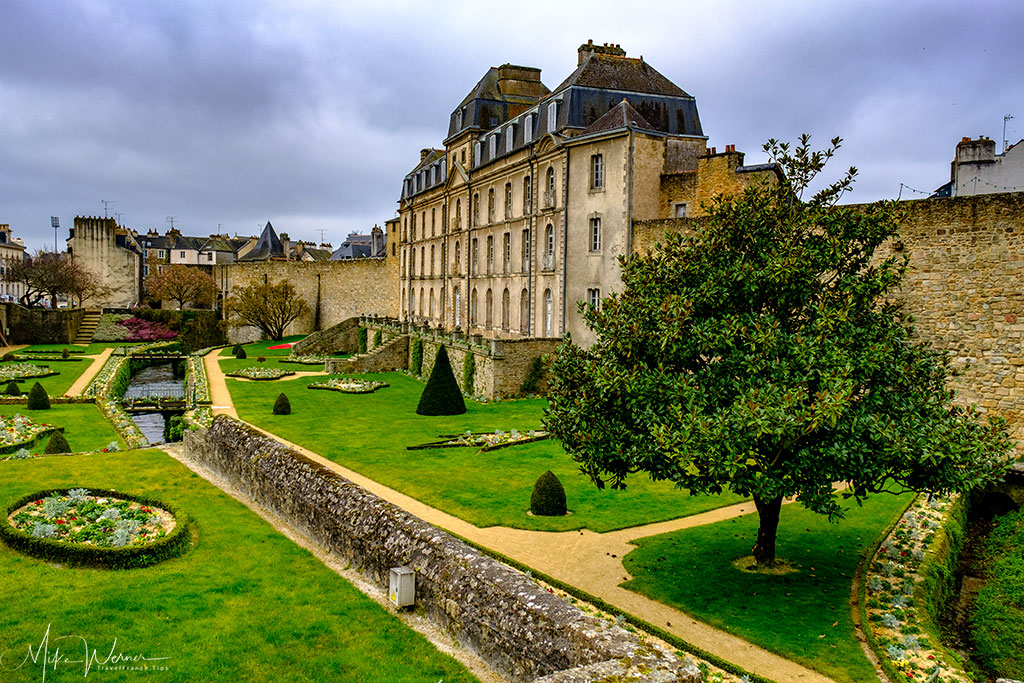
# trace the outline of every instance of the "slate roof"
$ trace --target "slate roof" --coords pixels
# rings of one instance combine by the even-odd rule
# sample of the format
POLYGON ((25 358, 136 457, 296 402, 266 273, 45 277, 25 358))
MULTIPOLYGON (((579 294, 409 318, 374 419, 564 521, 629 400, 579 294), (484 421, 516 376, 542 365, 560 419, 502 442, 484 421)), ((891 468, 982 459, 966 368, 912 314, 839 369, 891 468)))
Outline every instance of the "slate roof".
POLYGON ((357 258, 366 258, 371 256, 372 244, 372 240, 370 235, 350 234, 342 244, 330 256, 330 260, 341 260, 357 258))
POLYGON ((624 98, 620 103, 611 109, 585 129, 584 134, 589 134, 625 128, 631 128, 645 130, 658 130, 648 121, 624 98))
POLYGON ((592 53, 552 92, 556 93, 572 85, 613 90, 677 97, 687 97, 691 96, 641 59, 597 53, 592 53))
POLYGON ((271 223, 268 221, 265 227, 253 249, 239 260, 242 261, 256 261, 273 259, 277 258, 284 259, 285 255, 282 244, 271 223))

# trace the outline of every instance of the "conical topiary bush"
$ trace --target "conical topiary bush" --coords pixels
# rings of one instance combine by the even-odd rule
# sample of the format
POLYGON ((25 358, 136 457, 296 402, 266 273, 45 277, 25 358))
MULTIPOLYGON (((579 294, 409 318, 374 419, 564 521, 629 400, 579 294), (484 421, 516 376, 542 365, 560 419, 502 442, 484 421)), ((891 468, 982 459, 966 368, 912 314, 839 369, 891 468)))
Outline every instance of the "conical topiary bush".
POLYGON ((21 396, 22 394, 21 390, 19 386, 16 381, 11 380, 7 385, 4 393, 9 396, 21 396))
POLYGON ((278 415, 289 415, 291 412, 290 402, 285 393, 280 393, 276 400, 273 409, 273 414, 278 415))
POLYGON ((30 410, 46 410, 50 409, 50 401, 47 393, 40 383, 36 382, 28 394, 27 408, 30 410))
POLYGON ((416 410, 417 414, 430 416, 462 414, 466 412, 465 403, 451 367, 450 361, 445 347, 441 345, 439 349, 429 378, 422 394, 416 410))
POLYGON ((244 349, 239 345, 235 354, 235 359, 246 359, 247 355, 244 349))
POLYGON ((231 355, 237 356, 238 354, 242 349, 242 345, 240 344, 235 344, 232 349, 231 353, 233 354, 231 355))
POLYGON ((538 478, 533 488, 530 509, 532 514, 542 516, 562 516, 567 514, 566 494, 560 480, 549 470, 538 478))
POLYGON ((44 451, 45 454, 55 454, 70 453, 70 447, 63 433, 59 431, 55 431, 52 435, 47 444, 44 451))

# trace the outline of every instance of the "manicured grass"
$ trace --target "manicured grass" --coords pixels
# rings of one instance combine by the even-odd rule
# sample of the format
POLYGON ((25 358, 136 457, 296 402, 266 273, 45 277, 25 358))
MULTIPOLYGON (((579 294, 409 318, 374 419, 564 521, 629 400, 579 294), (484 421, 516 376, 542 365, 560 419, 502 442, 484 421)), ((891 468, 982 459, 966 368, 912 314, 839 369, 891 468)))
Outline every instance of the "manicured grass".
MULTIPOLYGON (((237 411, 242 418, 384 484, 479 526, 502 526, 546 530, 589 529, 600 532, 686 516, 742 500, 732 495, 693 497, 665 482, 654 483, 641 474, 630 479, 626 491, 600 490, 580 474, 576 465, 556 442, 549 440, 482 453, 475 448, 447 448, 408 451, 405 447, 439 440, 438 435, 516 429, 522 432, 540 428, 545 400, 522 400, 483 404, 468 399, 465 415, 429 417, 414 414, 424 383, 400 373, 359 375, 366 378, 383 380, 391 385, 372 394, 356 395, 306 389, 306 385, 323 377, 309 377, 262 382, 226 380, 237 411), (572 515, 561 517, 528 517, 531 489, 539 476, 549 469, 561 479, 572 515), (284 391, 291 402, 292 415, 273 416, 274 399, 284 391)), ((226 371, 233 360, 220 363, 226 371)))
POLYGON ((1024 555, 1021 551, 1024 546, 1024 509, 998 517, 992 532, 982 548, 982 566, 986 582, 976 598, 970 621, 975 648, 973 658, 987 671, 1002 677, 1016 679, 1024 677, 1024 555))
MULTIPOLYGON (((264 356, 266 357, 277 356, 287 356, 291 354, 291 348, 277 349, 268 349, 268 347, 288 343, 293 343, 304 338, 309 335, 300 334, 288 336, 279 341, 269 340, 264 340, 242 345, 248 357, 264 356)), ((229 346, 221 350, 219 356, 224 357, 233 357, 232 350, 233 346, 229 346)))
MULTIPOLYGON (((73 452, 84 452, 102 449, 112 442, 116 442, 120 448, 126 448, 125 443, 95 405, 91 404, 52 404, 50 410, 28 411, 26 404, 0 404, 0 414, 8 415, 23 414, 35 422, 49 424, 64 427, 64 434, 73 452)), ((45 442, 37 449, 41 452, 45 442)))
POLYGON ((857 565, 886 526, 902 512, 912 496, 875 495, 859 508, 855 504, 837 525, 793 503, 782 508, 776 556, 795 562, 798 572, 772 576, 741 571, 732 561, 750 555, 759 522, 756 514, 634 541, 640 547, 625 557, 623 566, 635 577, 623 586, 676 608, 845 683, 877 680, 855 637, 851 617, 851 587, 857 565))
POLYGON ((71 351, 82 351, 87 355, 93 355, 98 354, 107 348, 140 344, 142 342, 93 342, 88 345, 60 344, 41 344, 31 345, 19 353, 24 353, 30 351, 40 351, 53 352, 59 354, 63 348, 67 348, 71 351))
POLYGON ((39 378, 27 378, 18 383, 23 393, 27 393, 37 380, 51 397, 62 396, 69 390, 71 386, 95 361, 90 358, 83 358, 79 361, 16 361, 16 362, 48 367, 51 371, 55 371, 60 374, 39 378))
MULTIPOLYGON (((24 659, 29 647, 37 648, 49 628, 51 657, 56 647, 70 659, 81 659, 82 639, 104 659, 117 638, 117 653, 169 658, 149 664, 168 667, 166 671, 91 671, 89 679, 136 681, 386 681, 426 683, 476 680, 471 674, 271 527, 252 512, 159 451, 138 451, 109 455, 92 455, 0 463, 0 503, 43 488, 58 487, 112 488, 152 496, 190 514, 196 522, 198 542, 186 555, 148 568, 116 571, 62 568, 13 552, 0 542, 0 585, 4 585, 4 609, 0 611, 3 681, 41 681, 41 662, 10 670, 24 659)), ((46 671, 46 681, 82 680, 83 664, 61 664, 46 671)))

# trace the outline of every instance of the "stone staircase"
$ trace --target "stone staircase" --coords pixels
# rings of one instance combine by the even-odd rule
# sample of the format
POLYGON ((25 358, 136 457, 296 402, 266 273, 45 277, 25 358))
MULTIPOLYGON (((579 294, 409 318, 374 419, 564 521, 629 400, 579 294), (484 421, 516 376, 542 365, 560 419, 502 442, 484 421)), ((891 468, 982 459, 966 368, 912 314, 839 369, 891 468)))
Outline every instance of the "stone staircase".
POLYGON ((101 314, 101 310, 87 310, 84 315, 76 336, 73 343, 77 345, 87 345, 91 343, 97 326, 100 320, 101 314))
POLYGON ((408 335, 402 333, 387 341, 365 354, 360 354, 347 358, 329 358, 325 363, 325 371, 332 374, 343 373, 355 373, 384 372, 407 369, 408 365, 409 339, 408 335))

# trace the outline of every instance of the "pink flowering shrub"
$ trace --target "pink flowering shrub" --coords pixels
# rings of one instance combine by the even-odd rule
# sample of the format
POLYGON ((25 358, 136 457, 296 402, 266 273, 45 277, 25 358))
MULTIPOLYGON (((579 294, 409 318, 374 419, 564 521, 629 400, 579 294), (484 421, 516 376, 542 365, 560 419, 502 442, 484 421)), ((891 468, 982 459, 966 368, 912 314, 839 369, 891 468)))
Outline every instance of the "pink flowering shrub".
POLYGON ((160 322, 147 321, 135 317, 131 317, 117 322, 116 324, 125 328, 129 331, 125 341, 159 341, 173 339, 179 335, 160 322))

